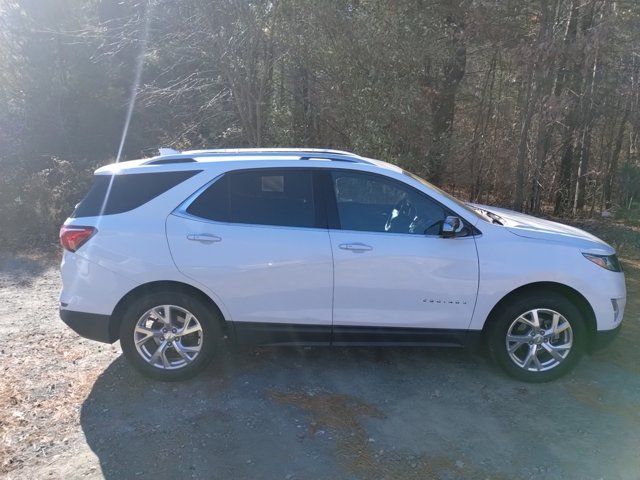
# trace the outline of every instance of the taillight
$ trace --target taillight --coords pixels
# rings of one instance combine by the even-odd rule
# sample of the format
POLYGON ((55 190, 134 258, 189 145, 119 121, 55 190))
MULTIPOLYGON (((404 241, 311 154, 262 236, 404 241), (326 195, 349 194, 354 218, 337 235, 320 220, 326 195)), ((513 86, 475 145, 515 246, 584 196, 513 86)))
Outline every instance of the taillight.
POLYGON ((96 227, 84 226, 63 225, 60 230, 60 240, 62 247, 71 252, 75 252, 77 250, 93 236, 97 231, 96 227))

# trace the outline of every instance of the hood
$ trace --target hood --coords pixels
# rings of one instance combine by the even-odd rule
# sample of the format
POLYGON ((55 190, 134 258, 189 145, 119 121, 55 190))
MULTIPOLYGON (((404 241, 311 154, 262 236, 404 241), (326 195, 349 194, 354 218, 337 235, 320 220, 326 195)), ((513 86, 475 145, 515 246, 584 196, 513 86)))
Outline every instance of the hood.
POLYGON ((560 243, 573 245, 584 251, 591 251, 592 253, 609 254, 615 253, 614 249, 604 241, 593 235, 580 229, 574 227, 510 210, 502 208, 495 207, 476 204, 471 205, 497 215, 503 220, 504 226, 510 233, 521 237, 560 243))

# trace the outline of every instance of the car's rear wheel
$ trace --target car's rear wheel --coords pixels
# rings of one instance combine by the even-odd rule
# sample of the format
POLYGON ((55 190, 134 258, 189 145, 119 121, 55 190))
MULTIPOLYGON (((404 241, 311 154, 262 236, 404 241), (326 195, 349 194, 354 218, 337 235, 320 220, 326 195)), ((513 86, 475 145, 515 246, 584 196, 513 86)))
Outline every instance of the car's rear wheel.
POLYGON ((494 360, 511 376, 529 382, 545 382, 561 377, 574 367, 583 353, 586 341, 586 329, 580 310, 567 298, 556 292, 548 291, 527 294, 505 305, 490 322, 488 333, 489 350, 494 360))
POLYGON ((168 292, 155 292, 140 297, 129 306, 124 313, 120 329, 120 338, 122 349, 128 361, 144 375, 158 380, 173 381, 190 378, 206 367, 216 353, 220 350, 222 337, 219 326, 218 316, 199 299, 184 293, 168 292))

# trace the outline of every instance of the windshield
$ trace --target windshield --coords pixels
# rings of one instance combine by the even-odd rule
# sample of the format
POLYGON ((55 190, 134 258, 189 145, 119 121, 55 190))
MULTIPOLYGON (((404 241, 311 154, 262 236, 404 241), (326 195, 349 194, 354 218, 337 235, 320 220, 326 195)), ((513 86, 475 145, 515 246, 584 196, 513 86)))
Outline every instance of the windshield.
POLYGON ((491 219, 482 214, 481 212, 473 208, 469 205, 463 202, 449 194, 443 190, 432 184, 426 180, 410 172, 403 170, 402 173, 407 176, 438 192, 447 198, 466 211, 472 214, 476 217, 488 222, 491 222, 491 219))

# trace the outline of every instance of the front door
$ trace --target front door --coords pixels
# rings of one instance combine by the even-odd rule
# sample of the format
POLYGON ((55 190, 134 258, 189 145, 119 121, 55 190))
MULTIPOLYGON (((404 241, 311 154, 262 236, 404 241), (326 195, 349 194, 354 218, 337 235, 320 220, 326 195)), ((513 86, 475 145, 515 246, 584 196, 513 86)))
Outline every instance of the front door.
POLYGON ((343 170, 333 170, 331 182, 335 197, 339 228, 329 230, 334 260, 334 308, 333 312, 334 340, 354 340, 358 339, 386 341, 395 330, 407 332, 407 342, 416 329, 466 330, 471 320, 478 288, 478 262, 474 237, 442 238, 438 235, 443 219, 452 213, 423 193, 399 181, 381 175, 343 170), (382 334, 376 336, 376 327, 382 334))

